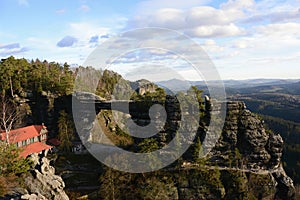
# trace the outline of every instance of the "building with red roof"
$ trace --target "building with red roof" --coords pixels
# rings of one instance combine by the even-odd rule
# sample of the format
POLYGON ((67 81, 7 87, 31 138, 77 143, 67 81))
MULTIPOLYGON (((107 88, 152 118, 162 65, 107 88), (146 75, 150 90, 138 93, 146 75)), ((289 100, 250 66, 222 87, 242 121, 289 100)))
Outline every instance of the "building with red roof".
MULTIPOLYGON (((43 125, 31 125, 33 126, 29 126, 13 130, 10 131, 8 137, 10 145, 11 144, 15 144, 18 148, 22 148, 22 150, 20 154, 22 157, 26 157, 31 154, 34 153, 40 153, 46 150, 47 151, 52 148, 52 147, 46 144, 48 133, 48 132, 47 128, 43 125)), ((5 141, 6 141, 6 134, 4 130, 0 135, 0 140, 5 141)))

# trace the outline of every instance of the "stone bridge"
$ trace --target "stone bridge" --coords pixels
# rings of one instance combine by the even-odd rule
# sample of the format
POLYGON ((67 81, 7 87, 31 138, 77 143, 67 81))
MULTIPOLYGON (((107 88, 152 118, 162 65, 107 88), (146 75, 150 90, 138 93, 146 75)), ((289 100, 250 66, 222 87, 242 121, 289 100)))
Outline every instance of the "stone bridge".
MULTIPOLYGON (((242 165, 251 171, 256 170, 258 172, 271 173, 277 184, 276 188, 279 193, 286 197, 290 197, 294 195, 294 188, 292 180, 288 177, 280 166, 283 148, 283 141, 279 134, 267 134, 263 126, 263 122, 248 110, 243 102, 226 102, 227 113, 224 127, 223 128, 221 140, 216 143, 212 150, 208 155, 208 161, 223 167, 227 170, 227 164, 233 149, 238 149, 242 160, 241 164, 237 158, 237 166, 242 165)), ((188 112, 182 110, 176 97, 170 97, 165 102, 149 101, 140 102, 132 101, 106 101, 94 97, 92 98, 73 98, 73 116, 76 123, 77 130, 81 133, 82 141, 85 142, 90 135, 97 114, 102 110, 116 110, 131 115, 131 118, 145 121, 149 120, 149 108, 155 104, 160 104, 165 108, 167 115, 166 128, 154 137, 161 137, 158 141, 168 143, 168 141, 162 141, 163 136, 174 138, 178 127, 182 126, 182 118, 186 120, 189 116, 188 112)), ((212 102, 206 101, 205 110, 207 120, 210 121, 210 114, 218 111, 223 105, 216 110, 216 105, 212 102)), ((189 137, 192 128, 200 124, 186 123, 190 126, 184 127, 184 140, 192 142, 189 137)), ((207 127, 201 127, 199 134, 207 137, 207 127)), ((292 198, 283 198, 287 200, 292 198)), ((111 151, 107 152, 108 156, 111 151)), ((213 137, 210 141, 214 141, 213 137)))

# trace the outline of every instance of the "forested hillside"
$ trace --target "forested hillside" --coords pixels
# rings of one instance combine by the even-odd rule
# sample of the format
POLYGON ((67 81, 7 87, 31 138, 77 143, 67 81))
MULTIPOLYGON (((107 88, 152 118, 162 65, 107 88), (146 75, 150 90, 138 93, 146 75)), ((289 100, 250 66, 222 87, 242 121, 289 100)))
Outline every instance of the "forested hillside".
MULTIPOLYGON (((208 97, 205 102, 201 91, 196 87, 191 87, 188 91, 170 95, 156 85, 146 80, 141 80, 133 83, 123 79, 117 72, 97 70, 91 67, 71 69, 69 65, 37 60, 31 61, 10 57, 0 61, 0 88, 1 94, 24 113, 24 125, 45 123, 49 130, 49 137, 61 141, 56 151, 50 158, 54 164, 58 174, 65 180, 67 193, 71 199, 76 199, 83 194, 89 199, 134 199, 138 198, 151 199, 155 198, 168 199, 253 199, 271 198, 294 199, 294 187, 290 178, 286 176, 284 170, 281 166, 281 159, 283 147, 281 136, 265 129, 260 118, 248 110, 243 102, 227 102, 228 110, 222 134, 212 151, 205 157, 200 159, 201 148, 208 133, 212 112, 212 103, 208 97), (72 111, 72 96, 74 81, 80 70, 88 71, 87 76, 80 80, 83 86, 87 86, 91 73, 100 75, 95 93, 101 100, 110 100, 115 88, 122 90, 131 89, 130 99, 136 103, 129 113, 136 124, 143 126, 150 123, 149 110, 153 103, 159 103, 165 107, 168 117, 162 129, 155 135, 148 138, 139 138, 131 136, 116 123, 110 110, 100 110, 94 119, 88 121, 91 114, 87 109, 82 111, 83 122, 88 124, 86 128, 91 139, 89 145, 96 143, 102 145, 107 148, 108 143, 104 143, 101 138, 93 137, 93 126, 94 120, 98 120, 100 126, 116 146, 135 153, 148 153, 163 148, 174 139, 180 147, 180 140, 189 142, 190 146, 179 159, 168 166, 155 172, 133 174, 116 171, 106 167, 95 159, 87 152, 78 155, 72 152, 72 147, 81 143, 74 127, 72 111), (179 129, 182 117, 191 120, 196 123, 188 123, 184 130, 189 133, 196 129, 195 139, 179 135, 179 129), (189 116, 189 110, 197 111, 197 119, 193 119, 194 116, 189 116), (179 103, 179 99, 186 100, 179 103)), ((150 168, 160 164, 159 159, 153 156, 148 164, 150 168)), ((5 183, 9 182, 8 175, 1 173, 0 180, 5 183)), ((25 177, 12 171, 13 177, 21 179, 25 177)), ((156 156, 163 156, 170 157, 176 155, 163 153, 156 156)), ((132 165, 123 156, 124 165, 132 165)), ((6 194, 8 188, 2 188, 2 194, 6 194)), ((22 181, 15 187, 22 187, 22 181)), ((115 154, 113 158, 120 159, 115 154)))

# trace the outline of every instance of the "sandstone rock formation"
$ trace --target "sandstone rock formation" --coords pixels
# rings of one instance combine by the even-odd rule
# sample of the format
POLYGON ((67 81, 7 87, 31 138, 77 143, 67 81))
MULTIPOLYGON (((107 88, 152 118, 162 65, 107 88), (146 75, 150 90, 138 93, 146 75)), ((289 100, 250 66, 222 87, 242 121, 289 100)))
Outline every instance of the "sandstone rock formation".
POLYGON ((147 92, 151 92, 149 93, 155 92, 155 91, 158 87, 158 86, 151 82, 147 80, 143 79, 141 80, 139 80, 135 82, 131 82, 130 84, 131 86, 138 94, 143 95, 147 92))
MULTIPOLYGON (((280 199, 294 199, 295 189, 292 181, 285 173, 281 165, 281 161, 283 148, 283 140, 279 134, 266 130, 262 119, 248 110, 243 102, 226 102, 227 112, 224 126, 222 130, 222 134, 212 150, 206 157, 209 165, 219 166, 222 171, 222 175, 221 179, 226 181, 233 182, 232 187, 237 187, 234 179, 242 180, 243 186, 235 190, 245 193, 250 189, 256 186, 256 182, 266 182, 258 189, 262 191, 259 195, 263 195, 263 191, 267 191, 271 195, 273 190, 273 197, 280 199), (235 177, 237 173, 239 176, 235 177)), ((176 102, 171 97, 166 104, 166 110, 168 118, 166 127, 156 136, 160 144, 166 144, 174 137, 174 133, 180 124, 180 117, 183 113, 177 111, 176 102)), ((206 136, 210 119, 212 112, 219 112, 214 108, 215 104, 206 97, 205 116, 198 133, 202 139, 206 136)), ((83 133, 88 136, 92 127, 96 115, 94 111, 90 112, 81 104, 82 114, 79 121, 84 122, 81 127, 83 133)), ((131 110, 131 117, 138 123, 142 122, 146 124, 149 117, 139 109, 133 107, 131 110)), ((200 187, 196 182, 186 187, 184 183, 178 189, 180 196, 194 194, 199 189, 194 189, 200 187)), ((220 187, 218 191, 220 197, 225 195, 230 199, 230 191, 233 190, 230 185, 224 188, 220 187)), ((190 199, 196 199, 201 197, 196 195, 190 199)), ((224 109, 221 105, 220 109, 224 109)), ((190 182, 195 180, 188 180, 190 182)))
POLYGON ((29 194, 22 195, 22 199, 37 199, 60 200, 67 200, 69 199, 64 190, 65 185, 64 182, 60 176, 55 175, 55 168, 50 165, 50 161, 42 154, 38 155, 39 154, 32 154, 30 158, 33 160, 35 166, 31 173, 31 176, 25 177, 25 184, 29 194))
POLYGON ((220 166, 231 167, 247 170, 263 174, 263 173, 267 174, 268 172, 272 175, 276 182, 275 183, 277 189, 276 198, 279 197, 283 199, 293 199, 295 194, 295 189, 292 180, 286 174, 281 164, 281 161, 284 143, 282 137, 278 134, 268 131, 264 127, 263 120, 258 116, 246 109, 246 105, 242 102, 227 102, 227 114, 221 138, 208 156, 211 162, 220 166))

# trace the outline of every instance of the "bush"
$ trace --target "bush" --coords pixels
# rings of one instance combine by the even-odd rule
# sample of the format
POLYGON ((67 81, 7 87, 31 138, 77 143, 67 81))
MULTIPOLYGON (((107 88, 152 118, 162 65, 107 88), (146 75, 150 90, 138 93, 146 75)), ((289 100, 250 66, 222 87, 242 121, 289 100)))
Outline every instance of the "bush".
POLYGON ((0 143, 0 176, 17 175, 19 175, 28 171, 29 171, 32 166, 32 162, 31 160, 20 157, 20 153, 21 149, 17 148, 16 146, 12 144, 8 144, 1 142, 0 143))

